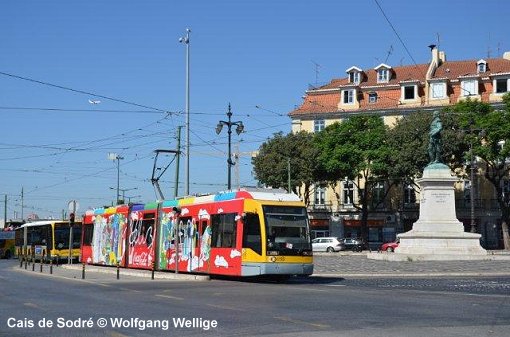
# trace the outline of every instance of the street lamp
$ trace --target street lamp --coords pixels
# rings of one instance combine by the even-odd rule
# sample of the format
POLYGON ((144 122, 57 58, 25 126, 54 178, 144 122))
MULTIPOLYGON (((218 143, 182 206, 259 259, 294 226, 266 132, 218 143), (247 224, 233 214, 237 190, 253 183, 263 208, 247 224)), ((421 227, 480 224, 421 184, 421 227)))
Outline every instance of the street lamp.
POLYGON ((179 39, 179 42, 186 44, 186 137, 186 141, 185 148, 186 156, 185 173, 186 177, 185 190, 185 195, 189 195, 189 183, 190 179, 189 175, 190 145, 189 139, 190 131, 190 117, 189 115, 190 103, 190 49, 189 38, 191 30, 188 27, 186 30, 186 36, 179 39))
POLYGON ((230 102, 228 108, 227 117, 228 115, 228 121, 220 120, 216 128, 216 132, 218 135, 222 132, 223 125, 226 125, 228 129, 228 153, 227 157, 228 177, 228 184, 227 186, 229 191, 231 188, 231 166, 235 165, 231 158, 231 137, 232 131, 231 129, 235 124, 236 128, 236 132, 238 136, 243 132, 244 128, 242 121, 231 122, 232 115, 230 102))
POLYGON ((108 155, 108 159, 110 160, 117 161, 117 204, 119 204, 120 198, 120 160, 124 159, 125 158, 121 156, 116 153, 109 153, 108 155))
MULTIPOLYGON (((117 199, 117 204, 120 204, 120 201, 124 202, 125 200, 125 192, 133 190, 137 190, 138 189, 136 186, 135 188, 121 189, 120 188, 117 190, 121 192, 122 192, 122 199, 120 199, 120 193, 118 192, 117 199)), ((116 188, 110 187, 111 190, 113 190, 116 188)))

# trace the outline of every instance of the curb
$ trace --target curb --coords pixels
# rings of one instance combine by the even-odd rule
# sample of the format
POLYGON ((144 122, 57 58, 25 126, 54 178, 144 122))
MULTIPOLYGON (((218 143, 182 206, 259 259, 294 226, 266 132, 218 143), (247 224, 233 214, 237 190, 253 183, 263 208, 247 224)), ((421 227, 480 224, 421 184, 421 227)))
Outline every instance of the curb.
MULTIPOLYGON (((182 273, 176 274, 172 272, 168 272, 154 271, 154 279, 180 280, 197 281, 210 281, 210 276, 206 275, 186 274, 182 273)), ((124 275, 137 277, 150 278, 152 271, 148 270, 136 270, 132 269, 120 268, 120 274, 124 275)), ((95 266, 87 265, 86 272, 93 272, 111 274, 116 274, 117 271, 115 267, 107 267, 95 266)), ((64 269, 80 271, 82 270, 82 265, 62 265, 63 270, 64 269)))
POLYGON ((440 273, 442 272, 434 273, 418 273, 391 273, 393 274, 385 273, 348 273, 344 274, 334 273, 324 273, 312 274, 311 277, 328 278, 334 277, 335 278, 348 278, 346 277, 355 278, 424 278, 447 277, 510 277, 510 272, 460 272, 440 273))

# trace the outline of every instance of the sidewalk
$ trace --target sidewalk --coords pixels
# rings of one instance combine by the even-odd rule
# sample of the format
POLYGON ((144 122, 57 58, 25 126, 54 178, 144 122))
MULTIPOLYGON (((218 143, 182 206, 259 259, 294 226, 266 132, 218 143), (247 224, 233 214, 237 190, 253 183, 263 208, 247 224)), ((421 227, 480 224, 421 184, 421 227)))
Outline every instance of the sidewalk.
POLYGON ((473 277, 482 276, 499 276, 510 277, 510 252, 497 252, 493 255, 496 259, 490 260, 466 261, 387 261, 367 259, 367 252, 359 253, 322 253, 314 254, 314 276, 331 277, 433 277, 456 276, 469 276, 473 277))
MULTIPOLYGON (((117 268, 113 267, 85 265, 85 281, 101 282, 136 281, 143 279, 152 281, 152 272, 149 270, 143 270, 119 268, 119 278, 117 281, 117 268)), ((50 264, 44 264, 42 273, 40 263, 35 263, 34 269, 30 263, 25 271, 24 263, 20 269, 19 262, 11 268, 23 272, 27 272, 37 274, 43 276, 58 277, 66 279, 82 280, 83 272, 83 264, 70 264, 53 265, 51 275, 50 273, 50 264)), ((154 280, 196 281, 206 281, 211 278, 207 275, 198 275, 181 273, 154 271, 154 280)))
MULTIPOLYGON (((496 260, 460 261, 387 261, 367 259, 367 252, 356 253, 350 252, 340 252, 338 253, 314 253, 314 277, 340 277, 344 278, 351 277, 424 277, 510 277, 510 252, 498 252, 496 260)), ((85 282, 115 282, 147 280, 152 282, 152 273, 148 270, 142 270, 119 268, 119 281, 116 276, 117 271, 116 267, 109 267, 86 265, 85 274, 85 282)), ((40 272, 40 264, 36 262, 34 272, 29 264, 26 270, 19 267, 19 262, 11 267, 23 272, 35 273, 44 276, 54 276, 67 279, 82 280, 82 264, 53 266, 53 275, 50 275, 50 265, 43 265, 43 273, 40 272)), ((154 280, 197 281, 205 281, 211 279, 206 275, 198 275, 183 273, 164 272, 156 271, 154 275, 154 280)))

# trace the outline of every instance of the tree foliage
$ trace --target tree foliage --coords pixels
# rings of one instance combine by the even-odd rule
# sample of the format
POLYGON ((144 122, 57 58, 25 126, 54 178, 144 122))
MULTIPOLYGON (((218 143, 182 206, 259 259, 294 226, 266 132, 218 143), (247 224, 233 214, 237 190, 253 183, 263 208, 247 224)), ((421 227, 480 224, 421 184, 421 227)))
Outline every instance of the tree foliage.
POLYGON ((510 179, 510 94, 506 94, 503 98, 504 107, 496 109, 492 108, 489 104, 476 101, 467 101, 461 102, 447 109, 447 113, 452 113, 458 116, 460 129, 463 133, 463 139, 467 148, 464 159, 467 160, 471 154, 468 150, 472 146, 473 155, 479 163, 478 167, 483 172, 484 176, 492 185, 501 211, 503 234, 505 249, 510 249, 510 238, 508 234, 508 226, 510 222, 510 196, 507 191, 504 191, 503 187, 510 179))
POLYGON ((359 202, 355 202, 354 206, 359 208, 362 214, 361 227, 361 235, 366 240, 368 236, 368 229, 367 224, 369 207, 371 203, 373 186, 378 182, 386 181, 388 177, 390 149, 387 142, 387 128, 381 118, 374 116, 359 115, 350 118, 342 123, 333 123, 318 134, 315 140, 316 146, 319 150, 318 163, 322 177, 333 186, 347 178, 358 188, 359 202))
POLYGON ((313 145, 313 141, 314 135, 303 131, 298 133, 285 135, 282 132, 274 134, 273 138, 269 139, 260 146, 258 155, 252 159, 255 177, 264 185, 273 187, 286 189, 288 188, 289 162, 290 159, 290 167, 291 187, 294 192, 298 193, 301 186, 304 186, 304 193, 303 197, 307 205, 309 201, 310 188, 315 181, 315 174, 316 170, 315 159, 317 156, 317 150, 313 145))

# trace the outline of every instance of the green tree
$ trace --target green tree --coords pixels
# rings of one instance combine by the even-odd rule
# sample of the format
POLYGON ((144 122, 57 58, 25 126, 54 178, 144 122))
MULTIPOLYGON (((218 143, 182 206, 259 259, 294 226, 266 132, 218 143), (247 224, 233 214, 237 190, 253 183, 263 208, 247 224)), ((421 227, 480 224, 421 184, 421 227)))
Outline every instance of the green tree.
MULTIPOLYGON (((428 164, 430 160, 427 149, 429 140, 429 130, 433 115, 431 112, 426 112, 419 111, 410 114, 399 119, 394 126, 389 131, 388 143, 391 149, 389 176, 393 181, 401 184, 410 185, 417 191, 419 187, 415 181, 418 178, 422 175, 424 169, 428 164)), ((440 116, 443 126, 442 132, 443 146, 442 154, 444 163, 448 165, 454 172, 459 172, 459 170, 464 164, 462 159, 466 149, 466 144, 462 136, 458 131, 459 127, 458 118, 453 114, 449 114, 442 112, 440 116)))
POLYGON ((508 228, 510 221, 510 198, 509 191, 504 189, 504 186, 509 186, 510 176, 510 94, 506 94, 503 98, 504 107, 495 109, 488 104, 475 101, 467 101, 461 102, 447 109, 447 113, 453 113, 458 116, 459 120, 460 131, 464 130, 463 135, 464 140, 467 151, 465 152, 464 161, 469 160, 470 156, 469 147, 471 143, 473 154, 481 164, 480 167, 485 177, 492 185, 494 189, 496 198, 500 208, 502 221, 503 240, 505 249, 510 250, 510 240, 508 232, 508 228))
MULTIPOLYGON (((317 135, 315 140, 316 146, 320 151, 317 160, 319 165, 318 169, 319 175, 333 187, 346 178, 352 182, 358 190, 359 201, 352 204, 361 212, 361 235, 363 239, 368 240, 368 217, 373 198, 374 185, 388 180, 390 149, 387 143, 387 128, 384 124, 382 119, 376 116, 359 115, 350 118, 342 123, 335 123, 327 127, 317 135)), ((386 195, 390 186, 385 183, 386 195)))
POLYGON ((302 197, 307 206, 309 202, 311 188, 315 182, 315 178, 316 166, 315 161, 318 151, 313 145, 314 134, 303 131, 298 133, 291 133, 284 136, 282 132, 274 134, 273 138, 269 139, 260 146, 258 155, 252 159, 255 177, 261 183, 267 186, 288 189, 289 163, 290 165, 290 181, 292 190, 297 194, 300 194, 300 189, 303 185, 303 190, 302 197))

